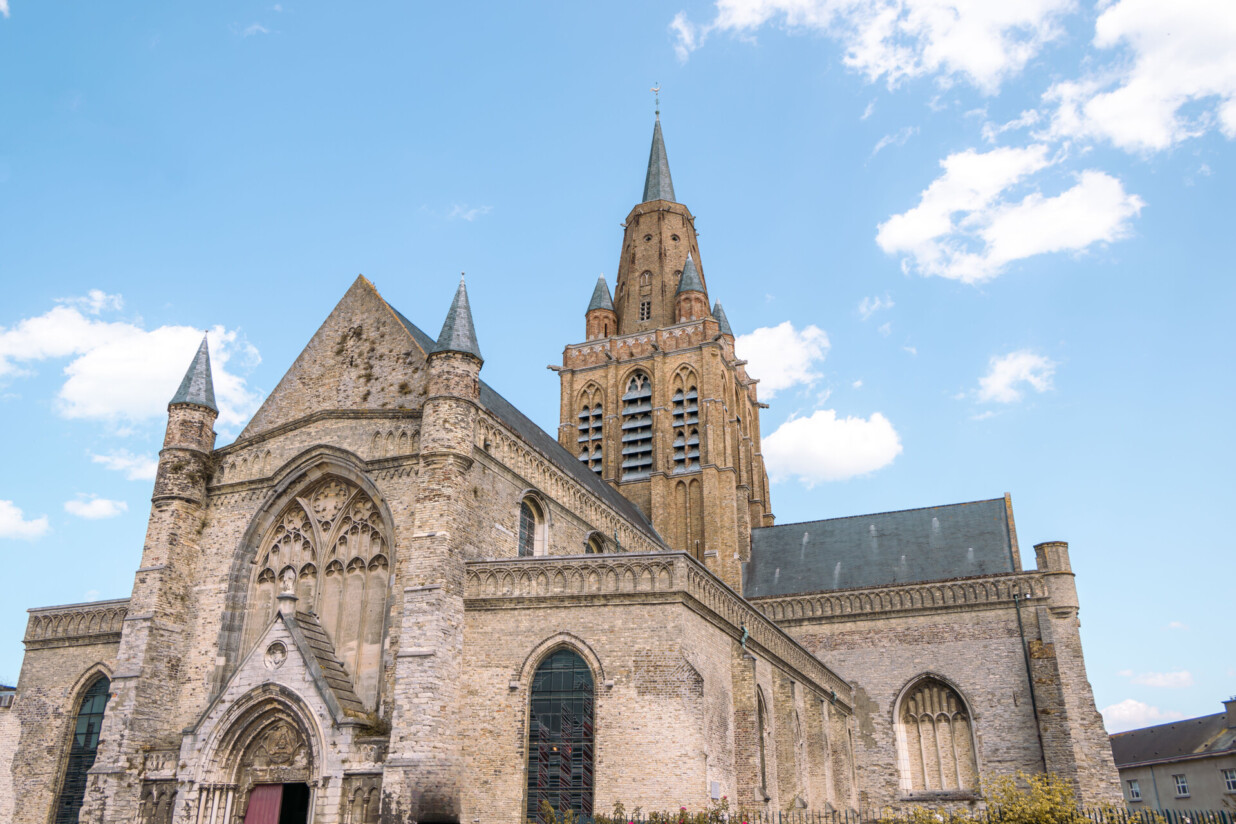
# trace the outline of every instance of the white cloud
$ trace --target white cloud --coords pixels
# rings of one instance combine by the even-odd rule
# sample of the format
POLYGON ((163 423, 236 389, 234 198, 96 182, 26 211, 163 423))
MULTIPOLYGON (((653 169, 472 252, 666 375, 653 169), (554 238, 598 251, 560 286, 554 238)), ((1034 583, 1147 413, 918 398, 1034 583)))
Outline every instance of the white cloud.
POLYGON ((903 350, 913 357, 913 356, 917 356, 918 352, 917 348, 911 345, 906 345, 902 347, 903 350))
POLYGON ((715 20, 702 27, 690 23, 681 12, 671 26, 680 60, 702 45, 708 32, 719 30, 747 36, 771 21, 788 29, 824 34, 842 43, 845 64, 873 81, 883 80, 891 87, 908 78, 936 75, 943 85, 961 77, 987 94, 995 93, 1004 80, 1019 73, 1042 47, 1061 34, 1060 18, 1074 7, 1073 0, 1023 0, 1017 3, 982 0, 717 0, 715 20))
POLYGON ((1236 19, 1228 0, 1119 0, 1105 7, 1095 23, 1094 47, 1114 51, 1111 65, 1100 67, 1093 76, 1055 83, 1043 97, 1056 107, 1048 131, 1052 136, 1105 140, 1125 150, 1144 152, 1162 150, 1217 126, 1227 138, 1236 138, 1236 19))
POLYGON ((91 520, 105 519, 117 516, 127 511, 127 503, 98 497, 93 495, 81 495, 76 499, 65 502, 64 507, 65 511, 74 516, 91 520))
POLYGON ((884 310, 890 309, 895 305, 890 296, 886 293, 884 297, 877 296, 871 297, 864 297, 860 302, 858 306, 858 310, 864 322, 877 312, 884 310))
POLYGON ((1168 629, 1179 630, 1187 630, 1188 626, 1184 623, 1179 621, 1171 621, 1167 626, 1168 629))
POLYGON ((0 15, 7 19, 10 15, 10 11, 9 4, 8 0, 0 0, 0 15))
POLYGON ((24 539, 29 540, 37 538, 46 533, 50 527, 47 516, 26 520, 21 509, 16 506, 12 500, 0 500, 0 539, 24 539))
POLYGON ((91 454, 91 462, 101 464, 110 470, 123 472, 127 480, 154 480, 158 464, 157 458, 146 455, 137 455, 125 450, 121 449, 112 451, 106 454, 91 454))
POLYGON ((844 480, 869 473, 889 465, 902 450, 900 439, 892 424, 880 413, 874 413, 870 418, 852 417, 838 418, 835 410, 818 410, 808 417, 791 418, 763 440, 763 453, 770 476, 775 480, 795 478, 809 486, 819 482, 844 480))
POLYGON ((887 322, 878 327, 877 331, 878 331, 881 336, 888 337, 891 333, 892 329, 891 326, 891 322, 887 322))
POLYGON ((735 350, 750 363, 750 373, 760 378, 759 390, 762 398, 771 399, 779 391, 798 385, 811 385, 822 376, 815 368, 827 355, 830 345, 827 334, 816 326, 810 325, 797 331, 789 320, 774 327, 763 327, 738 337, 735 342, 735 350))
POLYGON ((1002 356, 991 356, 988 372, 980 378, 977 399, 982 402, 1012 403, 1022 400, 1025 385, 1039 393, 1052 389, 1052 380, 1057 364, 1044 356, 1029 350, 1018 350, 1002 356))
POLYGON ((1116 675, 1127 678, 1131 678, 1134 674, 1133 670, 1129 669, 1118 671, 1116 675))
POLYGON ((269 34, 269 30, 264 26, 255 22, 244 28, 241 33, 242 37, 250 37, 259 34, 269 34))
POLYGON ((896 146, 902 146, 914 135, 918 133, 918 127, 904 127, 894 134, 884 136, 877 142, 868 158, 875 158, 875 155, 885 148, 891 145, 896 146))
MULTIPOLYGON (((0 327, 0 379, 14 379, 30 373, 31 366, 41 361, 70 358, 64 369, 65 378, 54 405, 61 417, 107 421, 114 424, 139 422, 162 416, 198 346, 203 332, 187 326, 164 326, 149 330, 125 321, 107 321, 85 315, 80 305, 64 302, 40 316, 21 320, 9 328, 0 327)), ((237 363, 248 368, 260 361, 258 352, 235 331, 216 326, 210 333, 212 368, 216 398, 220 408, 219 427, 240 427, 255 410, 260 398, 230 366, 237 363)), ((106 296, 115 300, 101 302, 100 310, 118 304, 119 296, 106 296)))
POLYGON ((866 106, 863 113, 860 117, 860 121, 865 121, 875 112, 876 102, 873 98, 866 106))
POLYGON ((856 389, 860 389, 863 385, 863 380, 859 379, 852 382, 852 388, 856 389))
POLYGON ((473 221, 479 216, 485 215, 492 211, 492 206, 470 207, 466 205, 455 204, 447 215, 447 219, 462 219, 469 222, 473 221))
POLYGON ((1144 686, 1173 689, 1193 686, 1194 682, 1193 677, 1189 671, 1177 671, 1164 673, 1154 672, 1142 673, 1132 677, 1132 683, 1144 686))
POLYGON ((119 310, 123 308, 123 300, 120 294, 110 294, 98 289, 91 289, 85 296, 81 296, 59 299, 56 303, 77 307, 96 316, 105 310, 119 310))
POLYGON ((877 242, 886 253, 904 255, 903 268, 971 283, 981 282, 998 276, 1009 263, 1039 254, 1063 251, 1081 251, 1096 243, 1114 241, 1129 234, 1129 219, 1139 213, 1145 202, 1125 192, 1120 181, 1102 172, 1091 170, 1078 174, 1076 186, 1050 199, 1035 191, 1016 203, 1002 200, 1008 191, 1031 175, 1053 164, 1044 143, 1023 148, 1003 147, 982 153, 972 149, 950 155, 940 162, 944 172, 923 191, 918 205, 903 213, 894 215, 878 227, 877 242))
POLYGON ((1113 733, 1136 729, 1183 718, 1181 713, 1174 711, 1162 711, 1158 708, 1133 699, 1127 699, 1101 710, 1107 732, 1113 733))
POLYGON ((981 131, 984 140, 990 143, 995 143, 998 137, 1008 131, 1021 129, 1034 125, 1040 121, 1042 116, 1036 109, 1024 110, 1019 117, 998 125, 991 122, 984 122, 981 131))

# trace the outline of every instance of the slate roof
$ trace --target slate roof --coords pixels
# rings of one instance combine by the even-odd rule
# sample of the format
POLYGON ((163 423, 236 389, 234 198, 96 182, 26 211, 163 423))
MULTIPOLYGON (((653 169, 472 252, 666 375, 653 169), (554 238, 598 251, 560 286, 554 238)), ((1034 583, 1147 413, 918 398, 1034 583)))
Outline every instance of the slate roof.
POLYGON ((654 126, 654 130, 642 202, 661 200, 676 202, 667 156, 658 115, 654 126))
POLYGON ((689 252, 687 257, 676 293, 679 294, 690 291, 705 292, 705 288, 701 279, 697 265, 689 252))
POLYGON ((590 312, 597 309, 603 309, 614 311, 614 307, 609 289, 603 274, 598 279, 596 285, 586 312, 590 312))
POLYGON ((207 338, 204 336, 200 345, 175 395, 168 405, 185 403, 199 405, 218 412, 214 394, 207 338))
POLYGON ((727 317, 719 301, 716 301, 712 310, 712 315, 719 325, 719 331, 723 334, 733 336, 733 332, 727 317))
POLYGON ((447 351, 460 352, 473 355, 478 359, 483 360, 479 349, 464 280, 461 275, 460 283, 437 340, 430 351, 443 352, 447 351))
MULTIPOLYGON (((508 401, 482 380, 480 384, 480 405, 508 426, 530 446, 553 464, 587 488, 627 519, 629 523, 657 543, 665 544, 639 508, 599 478, 556 440, 518 410, 508 401)), ((392 311, 426 353, 431 352, 435 342, 419 328, 392 306, 392 311)))
POLYGON ((752 598, 938 580, 1013 572, 1009 521, 1004 498, 990 500, 752 529, 751 560, 744 565, 743 595, 752 598))
POLYGON ((320 624, 315 614, 297 611, 292 621, 285 621, 295 638, 299 632, 298 644, 303 640, 317 668, 322 679, 345 714, 354 715, 365 715, 364 707, 354 690, 350 679, 336 655, 329 637, 320 624))
POLYGON ((1117 768, 1150 762, 1173 761, 1185 757, 1216 755, 1236 750, 1236 727, 1229 724, 1228 713, 1224 712, 1110 735, 1112 751, 1117 768))

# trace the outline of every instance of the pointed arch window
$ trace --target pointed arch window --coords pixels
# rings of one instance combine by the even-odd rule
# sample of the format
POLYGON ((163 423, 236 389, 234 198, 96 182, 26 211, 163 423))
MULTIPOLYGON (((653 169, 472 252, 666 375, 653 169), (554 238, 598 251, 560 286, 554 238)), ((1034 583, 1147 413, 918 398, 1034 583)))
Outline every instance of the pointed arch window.
POLYGON ((518 554, 521 558, 547 554, 547 535, 546 520, 543 507, 533 496, 529 495, 521 502, 519 515, 518 554))
POLYGON ((602 396, 599 387, 589 386, 581 396, 577 418, 577 435, 578 457, 581 462, 599 476, 603 471, 603 430, 604 414, 602 396))
POLYGON ((621 452, 622 457, 621 476, 623 480, 634 480, 648 477, 652 469, 652 395, 650 378, 643 372, 637 372, 628 379, 626 391, 622 397, 621 452))
POLYGON ((542 801, 560 814, 569 810, 589 818, 593 812, 594 772, 594 678, 586 662, 572 649, 562 648, 549 655, 538 667, 533 677, 530 698, 527 783, 527 816, 530 821, 543 822, 542 801))
POLYGON ((77 824, 79 811, 83 803, 88 779, 88 773, 96 758, 100 731, 104 716, 105 708, 110 696, 110 680, 104 676, 99 676, 88 688, 80 701, 75 719, 65 771, 56 805, 54 824, 77 824))
POLYGON ((375 502, 354 483, 330 475, 311 486, 287 504, 261 543, 250 588, 242 648, 246 652, 254 646, 274 618, 281 580, 293 581, 297 612, 315 613, 360 698, 370 709, 376 705, 381 664, 381 653, 390 576, 386 525, 375 502))
POLYGON ((699 468, 700 452, 698 391, 692 374, 688 372, 676 374, 672 402, 673 452, 673 472, 678 473, 694 471, 699 468))
POLYGON ((953 687, 936 678, 926 676, 906 692, 902 699, 898 719, 899 766, 901 773, 901 789, 905 792, 944 791, 975 791, 978 787, 978 773, 973 741, 971 718, 964 701, 953 687))
POLYGON ((757 737, 758 743, 760 788, 766 796, 768 784, 767 775, 766 740, 768 734, 765 704, 762 691, 757 686, 757 737))

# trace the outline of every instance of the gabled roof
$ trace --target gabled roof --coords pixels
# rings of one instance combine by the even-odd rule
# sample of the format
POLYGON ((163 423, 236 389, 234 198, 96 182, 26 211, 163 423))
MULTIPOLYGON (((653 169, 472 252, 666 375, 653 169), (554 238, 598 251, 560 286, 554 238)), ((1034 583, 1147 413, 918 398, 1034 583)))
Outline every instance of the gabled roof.
POLYGON ((704 285, 701 279, 697 265, 690 253, 688 253, 676 293, 681 294, 685 292, 694 291, 704 293, 705 291, 704 285))
POLYGON ((1169 761, 1183 758, 1218 754, 1236 750, 1236 728, 1229 726, 1228 713, 1224 712, 1110 735, 1112 751, 1116 767, 1124 767, 1148 762, 1169 761))
MULTIPOLYGON (((638 507, 603 481, 564 448, 561 444, 524 415, 502 396, 482 380, 480 384, 480 405, 509 427, 530 446, 557 467, 604 501, 649 538, 659 544, 665 543, 638 507)), ((406 328, 423 351, 430 352, 435 342, 419 328, 392 306, 391 311, 406 328)))
POLYGON ((654 130, 642 202, 661 200, 676 202, 667 156, 660 123, 658 116, 654 126, 654 130))
POLYGON ((169 404, 193 404, 205 407, 218 412, 215 400, 207 339, 205 335, 175 395, 169 404))
POLYGON ((1008 510, 1004 498, 990 500, 752 529, 751 560, 744 565, 744 597, 755 598, 863 587, 870 587, 1014 572, 1008 510))
POLYGON ((426 351, 440 352, 453 351, 472 355, 479 360, 483 360, 479 349, 464 280, 462 276, 459 285, 437 340, 432 349, 426 351))
POLYGON ((599 309, 614 311, 614 306, 612 301, 611 294, 603 274, 599 277, 586 312, 590 312, 599 309))
POLYGON ((355 693, 352 683, 337 656, 328 635, 321 626, 315 614, 297 611, 293 617, 280 615, 300 650, 314 679, 318 681, 324 698, 329 705, 333 699, 337 706, 330 708, 349 716, 365 715, 364 706, 355 693))
POLYGON ((712 314, 714 318, 718 323, 720 333, 733 336, 733 332, 727 317, 719 301, 716 301, 712 310, 712 314))

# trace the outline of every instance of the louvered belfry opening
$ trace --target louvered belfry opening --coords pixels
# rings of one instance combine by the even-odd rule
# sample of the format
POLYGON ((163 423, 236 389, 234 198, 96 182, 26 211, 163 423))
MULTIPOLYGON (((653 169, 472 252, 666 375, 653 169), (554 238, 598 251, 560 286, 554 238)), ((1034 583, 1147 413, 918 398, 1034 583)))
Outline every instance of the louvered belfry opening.
POLYGON ((622 396, 622 451, 621 478, 626 481, 647 478, 652 471, 652 395, 651 382, 646 374, 641 372, 635 374, 628 380, 626 393, 622 396))
POLYGON ((673 455, 673 472, 678 473, 688 472, 699 468, 700 453, 698 392, 694 383, 679 376, 676 380, 675 390, 672 399, 673 455))
POLYGON ((105 677, 98 677, 91 685, 82 698, 75 721, 69 755, 57 803, 54 824, 76 824, 79 812, 83 802, 88 779, 88 773, 96 758, 100 731, 106 705, 110 696, 110 680, 105 677))
POLYGON ((603 430, 604 412, 599 389, 591 386, 581 397, 580 411, 577 416, 577 429, 578 459, 600 477, 603 472, 603 430))
POLYGON ((527 779, 527 816, 530 821, 543 822, 547 820, 542 807, 543 802, 560 815, 572 810, 576 815, 591 817, 593 810, 594 773, 594 681, 588 665, 573 649, 562 648, 549 655, 538 667, 532 680, 527 779))

